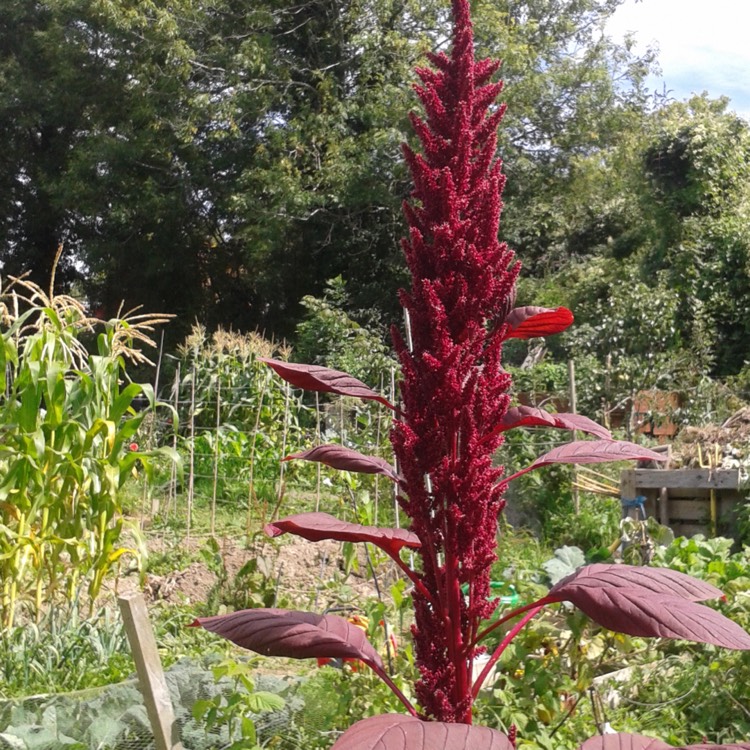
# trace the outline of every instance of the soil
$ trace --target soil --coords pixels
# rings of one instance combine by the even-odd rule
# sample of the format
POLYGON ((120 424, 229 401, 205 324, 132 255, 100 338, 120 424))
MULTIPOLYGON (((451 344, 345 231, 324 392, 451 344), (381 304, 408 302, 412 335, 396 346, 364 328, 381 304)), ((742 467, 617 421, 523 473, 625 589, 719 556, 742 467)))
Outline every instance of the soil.
MULTIPOLYGON (((341 543, 330 541, 313 543, 292 537, 280 542, 256 543, 249 549, 241 540, 225 538, 219 540, 220 552, 230 583, 247 562, 254 558, 258 560, 259 568, 267 577, 273 579, 280 597, 296 606, 321 612, 332 607, 356 607, 356 602, 377 596, 364 551, 360 546, 357 570, 346 575, 341 543)), ((148 600, 187 604, 206 602, 218 583, 218 577, 205 562, 195 560, 184 565, 179 565, 180 556, 176 555, 174 569, 162 574, 147 573, 143 592, 148 600)), ((377 566, 378 582, 383 592, 395 577, 395 565, 389 562, 377 566)), ((182 543, 181 555, 184 560, 186 546, 190 558, 198 557, 207 540, 201 538, 182 543)), ((169 561, 168 545, 158 538, 151 538, 148 543, 149 553, 166 552, 165 558, 169 561)), ((137 576, 131 576, 121 580, 120 591, 137 589, 138 584, 137 576)))

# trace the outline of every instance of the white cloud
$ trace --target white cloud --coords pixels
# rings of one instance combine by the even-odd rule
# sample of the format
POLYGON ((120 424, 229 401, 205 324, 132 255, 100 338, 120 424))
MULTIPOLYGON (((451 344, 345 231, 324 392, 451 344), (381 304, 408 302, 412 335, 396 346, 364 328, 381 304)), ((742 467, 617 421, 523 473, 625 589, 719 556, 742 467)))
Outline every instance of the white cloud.
POLYGON ((725 94, 731 98, 731 107, 744 116, 750 119, 750 44, 748 30, 750 23, 750 2, 745 0, 651 0, 626 0, 610 20, 607 30, 614 37, 620 39, 627 32, 634 32, 640 50, 655 44, 659 49, 659 59, 662 75, 648 80, 652 88, 662 90, 664 83, 674 98, 682 99, 705 90, 714 98, 725 94))

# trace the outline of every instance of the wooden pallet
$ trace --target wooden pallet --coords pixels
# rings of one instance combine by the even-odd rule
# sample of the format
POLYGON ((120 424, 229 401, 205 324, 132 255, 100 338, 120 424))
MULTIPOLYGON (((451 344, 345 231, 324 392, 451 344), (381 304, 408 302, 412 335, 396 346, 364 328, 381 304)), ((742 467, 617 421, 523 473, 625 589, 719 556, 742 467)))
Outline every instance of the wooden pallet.
POLYGON ((622 470, 620 482, 621 497, 624 501, 645 497, 644 508, 646 516, 658 518, 661 524, 671 527, 676 536, 690 536, 700 533, 706 535, 711 535, 711 495, 713 491, 716 504, 716 514, 722 534, 732 536, 733 519, 740 507, 747 502, 747 496, 739 491, 739 471, 724 469, 679 469, 675 470, 645 469, 622 470))

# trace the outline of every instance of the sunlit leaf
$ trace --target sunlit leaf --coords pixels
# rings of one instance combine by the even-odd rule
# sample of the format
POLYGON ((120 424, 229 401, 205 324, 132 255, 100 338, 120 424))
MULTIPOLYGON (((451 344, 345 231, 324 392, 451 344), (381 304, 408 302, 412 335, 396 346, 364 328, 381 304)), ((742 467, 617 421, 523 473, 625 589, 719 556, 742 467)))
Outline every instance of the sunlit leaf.
POLYGON ((618 733, 616 734, 606 734, 593 737, 587 740, 579 746, 578 750, 676 750, 661 740, 640 735, 622 734, 618 733))
POLYGON ((640 637, 661 637, 696 641, 739 650, 750 650, 750 635, 732 621, 713 609, 677 596, 655 593, 642 587, 623 588, 578 586, 574 584, 558 585, 556 592, 550 594, 553 601, 570 601, 598 624, 610 630, 640 637))
POLYGON ((421 542, 415 534, 404 529, 374 527, 345 522, 326 513, 314 512, 294 515, 268 524, 265 528, 265 532, 273 537, 286 533, 291 533, 313 542, 324 540, 332 540, 346 542, 368 542, 376 545, 392 556, 397 556, 401 548, 406 547, 414 549, 421 547, 421 542))
POLYGON ((398 482, 398 475, 394 467, 385 460, 378 457, 367 456, 356 451, 337 444, 326 444, 295 454, 287 456, 284 460, 298 459, 322 463, 336 469, 368 474, 380 474, 398 482))
POLYGON ((581 415, 569 413, 561 413, 551 414, 542 409, 528 406, 519 406, 508 409, 497 430, 503 432, 513 428, 522 426, 533 427, 548 427, 572 430, 577 430, 591 434, 601 438, 611 440, 612 437, 610 431, 587 417, 581 415))
POLYGON ((285 362, 268 358, 257 358, 262 362, 266 363, 282 378, 296 387, 311 391, 326 392, 368 400, 375 400, 394 410, 393 405, 386 399, 349 374, 321 366, 285 362))
POLYGON ((505 481, 510 481, 532 470, 551 464, 559 463, 568 464, 583 464, 630 460, 647 460, 664 462, 665 456, 638 445, 624 441, 606 440, 602 439, 590 441, 574 441, 563 445, 552 450, 536 459, 531 465, 508 477, 505 481))
POLYGON ((574 318, 572 312, 563 306, 555 309, 529 306, 512 309, 505 321, 511 328, 506 338, 528 339, 547 336, 559 333, 567 329, 573 322, 574 318))
POLYGON ((678 597, 696 602, 711 599, 723 598, 724 594, 721 590, 710 584, 681 572, 669 569, 627 565, 598 563, 580 568, 559 582, 550 590, 550 594, 563 599, 567 591, 574 587, 597 589, 606 588, 623 588, 627 589, 640 588, 647 594, 661 594, 678 597))
POLYGON ((750 750, 750 743, 708 744, 698 744, 675 747, 655 738, 638 735, 616 733, 592 737, 579 746, 578 750, 720 750, 750 750))
POLYGON ((298 659, 323 657, 336 658, 355 658, 382 667, 382 660, 361 629, 351 624, 343 618, 335 615, 321 615, 302 611, 258 608, 210 617, 197 618, 192 624, 213 632, 243 648, 268 656, 278 656, 298 659))
POLYGON ((481 726, 425 721, 410 716, 395 714, 385 714, 360 720, 352 726, 335 743, 330 750, 513 750, 513 745, 504 733, 481 726))

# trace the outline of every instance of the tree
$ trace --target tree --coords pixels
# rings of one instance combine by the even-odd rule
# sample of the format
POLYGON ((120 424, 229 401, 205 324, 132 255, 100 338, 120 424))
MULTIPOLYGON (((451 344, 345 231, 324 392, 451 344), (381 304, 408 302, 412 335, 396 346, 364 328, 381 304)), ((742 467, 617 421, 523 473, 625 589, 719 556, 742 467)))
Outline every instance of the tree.
MULTIPOLYGON (((408 127, 410 69, 429 51, 443 48, 448 37, 448 8, 442 0, 259 0, 250 8, 237 0, 193 4, 180 0, 167 6, 153 0, 131 8, 120 3, 51 0, 35 6, 13 0, 2 8, 0 128, 6 147, 0 166, 0 257, 7 273, 31 268, 42 283, 59 242, 65 242, 62 282, 78 280, 91 302, 115 308, 120 301, 178 313, 184 327, 197 315, 209 325, 258 326, 278 335, 291 335, 302 314, 301 297, 323 294, 326 280, 341 275, 348 285, 352 309, 377 308, 389 320, 400 316, 393 293, 405 277, 396 239, 403 231, 400 205, 410 191, 399 153, 408 127)), ((574 209, 562 195, 575 177, 576 161, 607 148, 629 121, 638 122, 646 102, 640 83, 649 61, 605 40, 601 26, 620 0, 476 2, 481 53, 503 53, 509 130, 502 150, 513 187, 503 233, 537 271, 554 263, 574 209)))

